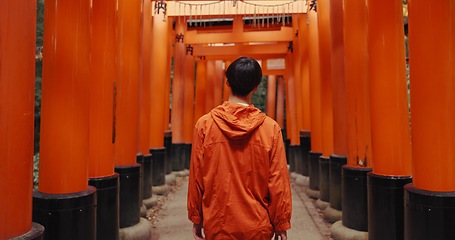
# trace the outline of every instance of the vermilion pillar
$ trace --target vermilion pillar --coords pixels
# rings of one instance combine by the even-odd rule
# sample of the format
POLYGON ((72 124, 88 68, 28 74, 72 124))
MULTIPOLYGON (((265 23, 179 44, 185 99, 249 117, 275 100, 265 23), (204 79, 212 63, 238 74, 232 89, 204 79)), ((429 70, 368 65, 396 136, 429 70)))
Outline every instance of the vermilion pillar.
POLYGON ((373 170, 368 175, 368 239, 403 239, 404 235, 404 208, 403 201, 404 191, 403 186, 411 181, 411 146, 408 103, 408 93, 406 76, 403 13, 402 3, 397 1, 380 2, 368 0, 368 40, 370 97, 372 156, 374 160, 373 170))
MULTIPOLYGON (((172 154, 172 141, 171 118, 171 114, 172 108, 170 99, 171 95, 171 74, 172 56, 174 56, 174 50, 173 43, 175 42, 176 32, 174 26, 174 18, 167 19, 163 18, 167 21, 168 25, 168 42, 167 47, 168 47, 166 63, 166 75, 164 101, 165 110, 163 115, 164 119, 163 132, 164 137, 163 141, 164 151, 164 169, 165 175, 171 174, 172 170, 172 160, 170 155, 172 154)), ((161 194, 163 191, 155 191, 161 194)), ((161 180, 156 179, 161 182, 163 177, 160 177, 161 180)), ((164 193, 167 189, 164 188, 164 193)), ((157 2, 155 0, 154 4, 157 2)), ((158 154, 163 154, 162 152, 158 154)), ((163 150, 160 151, 163 152, 163 150)), ((163 178, 166 179, 166 177, 163 178)))
POLYGON ((225 81, 224 80, 224 70, 223 66, 224 62, 221 60, 216 60, 215 63, 215 72, 214 91, 214 100, 215 106, 216 106, 223 103, 223 86, 225 81))
MULTIPOLYGON (((277 80, 277 86, 276 109, 276 120, 282 129, 284 129, 284 113, 285 101, 284 101, 286 89, 285 91, 285 84, 284 80, 282 76, 278 76, 276 80, 277 80)), ((285 137, 284 135, 283 138, 285 137)))
POLYGON ((293 82, 292 82, 294 94, 294 107, 292 108, 295 115, 295 128, 294 132, 295 136, 295 143, 291 145, 291 151, 294 151, 295 172, 300 175, 303 175, 303 163, 302 150, 300 140, 300 133, 303 128, 303 115, 302 92, 302 87, 301 89, 302 82, 301 59, 302 59, 301 52, 300 39, 303 36, 299 36, 299 26, 300 22, 299 20, 302 16, 299 14, 293 14, 292 18, 296 20, 292 24, 294 33, 292 57, 293 57, 293 82))
POLYGON ((297 133, 296 108, 295 83, 294 72, 294 60, 293 53, 288 52, 286 58, 286 70, 285 74, 286 94, 286 117, 287 129, 286 134, 288 139, 290 140, 288 150, 289 172, 295 172, 301 165, 296 166, 296 152, 298 143, 297 138, 297 133))
POLYGON ((204 57, 200 57, 200 58, 197 62, 196 66, 195 99, 194 121, 195 122, 203 115, 206 113, 205 108, 205 103, 206 99, 205 96, 207 89, 206 91, 207 71, 207 62, 204 57))
POLYGON ((276 119, 276 99, 277 93, 276 91, 277 87, 276 76, 274 75, 268 75, 267 81, 267 85, 266 104, 266 111, 267 115, 273 119, 276 119))
POLYGON ((330 205, 325 211, 326 218, 333 222, 341 220, 342 199, 341 196, 341 167, 347 163, 347 142, 346 99, 344 62, 344 48, 343 17, 342 0, 330 1, 330 19, 331 39, 330 43, 331 53, 331 82, 332 94, 333 116, 333 152, 330 156, 329 163, 329 195, 330 205))
POLYGON ((291 145, 295 145, 297 141, 296 139, 297 133, 296 135, 297 127, 295 105, 295 90, 294 85, 295 87, 294 70, 294 64, 293 53, 288 52, 286 58, 286 69, 285 73, 286 95, 287 103, 286 107, 289 112, 287 112, 287 135, 290 140, 291 145))
POLYGON ((91 25, 92 29, 91 34, 91 46, 90 85, 89 89, 90 95, 89 143, 88 158, 89 184, 97 188, 97 238, 119 239, 119 178, 117 173, 114 173, 114 136, 113 132, 114 124, 113 111, 114 83, 116 76, 116 36, 115 32, 116 26, 116 5, 115 1, 108 1, 103 0, 93 2, 92 9, 91 25))
MULTIPOLYGON (((230 89, 226 84, 226 80, 227 80, 224 74, 223 81, 223 101, 227 101, 229 97, 230 93, 230 89)), ((228 60, 224 62, 225 67, 225 71, 229 65, 230 65, 232 61, 228 60)))
MULTIPOLYGON (((283 138, 284 136, 286 154, 287 162, 289 166, 289 170, 295 171, 295 162, 291 161, 290 150, 289 148, 291 140, 290 139, 290 135, 292 132, 292 127, 291 123, 287 120, 285 121, 287 122, 283 122, 283 129, 286 131, 283 131, 283 138)), ((285 99, 289 99, 288 82, 288 71, 289 71, 286 67, 284 76, 282 76, 283 85, 284 91, 285 96, 284 97, 285 99)), ((285 101, 284 102, 284 107, 286 110, 289 109, 289 101, 287 100, 285 101)), ((288 56, 285 61, 288 62, 288 56)), ((288 118, 287 113, 286 115, 286 119, 289 119, 288 118)), ((284 120, 284 115, 283 118, 284 120)))
POLYGON ((147 208, 151 207, 150 201, 145 199, 151 199, 152 195, 151 189, 152 173, 152 164, 151 160, 152 156, 149 152, 150 128, 150 85, 154 74, 151 71, 151 57, 152 51, 151 47, 152 43, 152 1, 144 1, 143 5, 142 18, 141 66, 140 95, 139 122, 137 158, 137 162, 141 164, 142 170, 142 190, 141 188, 143 202, 147 208))
POLYGON ((205 112, 207 113, 211 111, 216 105, 214 99, 215 83, 216 79, 215 68, 215 61, 213 60, 209 60, 208 59, 207 64, 206 75, 207 73, 206 80, 206 91, 207 89, 205 96, 205 112))
POLYGON ((346 98, 344 61, 345 61, 344 49, 343 14, 343 4, 342 0, 330 1, 330 19, 331 39, 330 43, 331 55, 331 84, 332 94, 333 116, 333 154, 342 157, 346 158, 347 154, 347 149, 346 136, 347 132, 346 111, 346 98))
POLYGON ((369 96, 368 71, 367 16, 366 1, 350 0, 343 0, 344 28, 344 52, 346 100, 347 132, 347 142, 348 148, 347 165, 343 166, 342 173, 342 223, 345 227, 366 233, 368 227, 367 204, 367 182, 366 175, 371 169, 372 162, 371 153, 370 113, 369 96))
POLYGON ((423 1, 409 1, 409 45, 411 88, 411 103, 413 183, 405 186, 405 239, 455 239, 455 230, 451 221, 455 216, 455 150, 454 146, 455 140, 455 113, 452 109, 455 109, 455 69, 455 6, 453 1, 445 0, 433 5, 423 1))
POLYGON ((307 22, 308 17, 307 14, 301 14, 299 17, 299 35, 298 39, 299 43, 299 53, 301 56, 300 69, 301 67, 301 85, 300 83, 301 91, 301 95, 300 99, 302 106, 302 129, 309 132, 311 128, 310 99, 310 88, 309 55, 309 51, 310 51, 308 42, 309 38, 309 31, 308 33, 309 26, 307 22))
POLYGON ((317 12, 314 10, 308 10, 308 42, 309 56, 310 100, 310 109, 311 115, 310 119, 311 125, 311 150, 309 153, 309 195, 314 198, 319 198, 319 157, 322 153, 322 136, 321 105, 321 88, 320 71, 319 52, 318 29, 318 21, 317 12))
POLYGON ((298 19, 299 23, 298 31, 299 55, 301 56, 300 63, 301 74, 299 87, 301 94, 297 97, 298 103, 302 112, 302 116, 300 128, 300 144, 302 159, 302 175, 309 176, 309 151, 311 150, 310 111, 310 89, 309 84, 310 80, 309 75, 309 57, 308 38, 308 33, 307 14, 300 14, 298 19))
POLYGON ((125 228, 140 223, 141 189, 140 165, 136 163, 136 155, 138 152, 138 135, 140 88, 139 90, 141 41, 141 2, 137 1, 133 1, 119 0, 117 14, 117 79, 114 90, 115 138, 115 170, 120 176, 120 228, 125 228))
POLYGON ((168 55, 168 24, 165 17, 162 14, 158 15, 153 15, 153 33, 152 50, 151 71, 153 72, 153 76, 150 87, 151 94, 150 131, 150 148, 163 148, 163 143, 164 133, 163 129, 164 123, 164 112, 168 110, 168 108, 165 104, 165 99, 164 94, 169 94, 166 91, 166 75, 166 71, 168 55))
POLYGON ((321 110, 322 154, 319 160, 319 173, 320 183, 319 181, 320 194, 319 199, 322 204, 320 204, 324 209, 329 201, 329 158, 333 151, 333 116, 331 76, 331 64, 332 66, 331 57, 331 39, 330 16, 330 0, 318 0, 317 4, 318 14, 318 29, 320 70, 321 90, 321 110))
POLYGON ((185 90, 185 59, 186 55, 185 52, 184 35, 185 23, 183 18, 177 18, 175 24, 176 34, 174 44, 174 71, 172 85, 172 111, 171 118, 172 140, 172 147, 171 158, 174 171, 175 170, 184 170, 184 152, 183 129, 184 94, 185 90), (180 39, 179 36, 183 36, 180 39))
POLYGON ((185 67, 184 90, 184 103, 183 115, 184 119, 183 124, 183 135, 185 146, 185 168, 189 169, 190 156, 191 156, 192 139, 194 127, 194 102, 195 84, 194 86, 195 80, 195 62, 193 56, 188 53, 185 57, 185 67))
POLYGON ((276 116, 276 120, 277 122, 280 126, 282 130, 283 139, 285 144, 286 158, 289 165, 289 144, 290 140, 287 136, 287 128, 286 128, 284 119, 285 117, 285 110, 288 106, 287 101, 285 101, 285 97, 287 96, 286 83, 284 77, 281 75, 277 77, 277 99, 276 116))
MULTIPOLYGON (((294 97, 295 95, 294 104, 295 108, 294 109, 295 114, 296 138, 296 144, 300 145, 299 133, 303 128, 303 116, 302 85, 302 70, 301 66, 302 66, 301 62, 302 58, 301 52, 300 39, 304 37, 301 36, 299 31, 300 29, 299 25, 300 23, 299 19, 304 16, 297 14, 293 14, 293 19, 297 20, 293 22, 294 37, 293 44, 293 50, 292 54, 293 60, 293 78, 294 80, 293 85, 294 97)), ((299 153, 299 156, 297 161, 299 161, 299 165, 301 165, 301 158, 299 153)), ((299 167, 297 173, 301 173, 301 167, 299 167)), ((300 154, 300 149, 298 151, 300 154)))
POLYGON ((44 31, 44 49, 47 49, 43 56, 42 105, 41 107, 39 184, 38 190, 34 192, 33 207, 33 220, 45 226, 44 239, 96 239, 96 189, 88 184, 89 111, 90 87, 89 73, 90 57, 90 0, 70 1, 51 0, 46 2, 45 13, 46 25, 44 31))
POLYGON ((185 55, 185 64, 184 71, 185 69, 184 86, 184 98, 183 105, 184 103, 183 111, 183 115, 184 119, 183 124, 183 138, 185 143, 190 144, 192 141, 193 132, 194 128, 194 116, 193 118, 194 112, 194 94, 195 84, 194 86, 195 80, 195 63, 194 59, 192 55, 185 55))
POLYGON ((170 91, 169 66, 170 59, 169 57, 170 29, 169 27, 170 21, 163 11, 158 11, 153 17, 153 30, 152 53, 151 70, 153 74, 150 89, 151 94, 150 127, 150 152, 152 155, 152 186, 159 186, 165 184, 165 176, 166 170, 164 140, 164 130, 169 128, 169 100, 168 100, 170 91))
POLYGON ((36 1, 1 1, 0 6, 0 35, 2 39, 0 43, 0 80, 0 131, 2 136, 0 140, 0 173, 2 177, 0 188, 3 192, 0 196, 0 204, 3 206, 0 211, 0 239, 9 239, 17 237, 28 239, 42 239, 44 228, 40 225, 32 222, 32 206, 33 170, 34 94, 35 68, 34 54, 35 50, 36 1))
MULTIPOLYGON (((172 117, 173 105, 170 101, 173 89, 171 89, 172 85, 171 73, 172 61, 174 61, 175 51, 175 47, 174 43, 177 41, 182 41, 177 39, 177 35, 180 33, 185 34, 182 32, 177 33, 176 25, 172 25, 178 21, 182 22, 181 17, 172 17, 167 21, 168 25, 168 45, 168 63, 166 66, 166 77, 165 90, 167 94, 164 94, 164 98, 165 111, 163 117, 164 119, 163 124, 164 137, 163 141, 165 160, 164 159, 165 177, 165 183, 172 183, 175 179, 175 175, 172 174, 172 169, 173 159, 172 152, 178 150, 173 148, 172 139, 173 132, 172 131, 172 117), (167 106, 169 109, 165 110, 167 106)), ((155 8, 156 1, 153 2, 155 8)), ((184 37, 182 35, 182 40, 184 37)), ((157 191, 154 192, 158 193, 157 191)))
POLYGON ((166 77, 165 75, 166 82, 165 80, 164 108, 165 106, 164 117, 164 131, 170 130, 170 113, 171 109, 170 105, 171 79, 171 65, 173 53, 173 49, 172 45, 174 41, 175 33, 175 31, 173 31, 173 23, 172 18, 170 19, 165 16, 163 16, 162 20, 167 22, 167 33, 168 37, 167 40, 168 42, 166 46, 167 48, 167 58, 164 60, 166 65, 165 72, 166 77))

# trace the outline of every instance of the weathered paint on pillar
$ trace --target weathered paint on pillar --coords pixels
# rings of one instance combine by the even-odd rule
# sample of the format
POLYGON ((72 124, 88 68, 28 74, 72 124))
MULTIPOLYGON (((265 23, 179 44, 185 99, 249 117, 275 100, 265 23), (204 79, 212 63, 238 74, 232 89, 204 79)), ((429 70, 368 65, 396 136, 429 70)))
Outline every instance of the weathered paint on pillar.
POLYGON ((307 20, 307 14, 300 14, 299 19, 299 34, 298 38, 299 44, 299 55, 301 55, 301 60, 300 64, 301 72, 301 85, 300 83, 301 91, 301 95, 299 98, 301 103, 302 109, 302 125, 301 129, 306 130, 311 130, 310 95, 310 88, 309 65, 309 53, 308 42, 309 36, 307 20))
POLYGON ((276 109, 277 89, 277 85, 276 76, 274 75, 268 75, 267 78, 267 85, 266 104, 266 114, 273 119, 276 119, 276 109))
POLYGON ((347 164, 342 167, 342 224, 348 228, 364 232, 368 232, 368 212, 367 189, 367 175, 371 170, 372 163, 371 152, 370 115, 368 73, 367 16, 366 0, 343 0, 344 20, 345 73, 347 131, 347 144, 348 149, 347 164))
POLYGON ((115 166, 125 166, 132 165, 136 163, 137 146, 138 136, 137 137, 139 118, 139 107, 140 91, 139 87, 140 71, 141 35, 141 2, 131 2, 124 0, 119 0, 117 13, 118 17, 117 25, 118 33, 118 60, 117 64, 118 68, 118 79, 115 85, 115 126, 115 166))
POLYGON ((0 1, 0 8, 0 47, 0 103, 0 131, 2 136, 0 140, 0 174, 2 178, 0 185, 3 193, 0 197, 0 239, 10 239, 24 234, 32 229, 32 200, 33 176, 32 172, 33 166, 34 118, 35 50, 36 1, 22 1, 0 1))
POLYGON ((61 194, 79 192, 87 189, 88 185, 88 161, 89 97, 89 84, 90 44, 89 19, 90 1, 65 1, 51 0, 46 2, 45 12, 46 26, 44 32, 44 49, 48 49, 44 52, 43 71, 41 118, 40 133, 40 153, 39 192, 51 194, 61 194))
POLYGON ((185 67, 184 90, 184 100, 183 115, 184 119, 183 124, 183 135, 184 143, 192 143, 192 136, 194 128, 194 102, 195 84, 194 86, 195 78, 195 63, 194 59, 192 55, 185 55, 185 67))
POLYGON ((183 19, 179 17, 175 19, 176 29, 174 38, 174 72, 172 84, 172 108, 171 121, 172 139, 172 143, 183 143, 183 122, 184 94, 185 90, 184 86, 185 68, 185 56, 184 33, 185 23, 183 19), (180 36, 182 33, 183 39, 179 40, 176 36, 180 36))
POLYGON ((277 79, 277 91, 276 110, 276 120, 282 129, 285 127, 284 124, 284 115, 285 99, 284 101, 285 96, 285 92, 286 92, 285 88, 285 84, 284 80, 282 76, 278 76, 277 79))
POLYGON ((205 112, 207 113, 211 111, 216 105, 215 104, 214 98, 215 84, 215 77, 216 79, 215 72, 215 60, 207 60, 207 68, 206 72, 207 74, 206 79, 206 83, 205 104, 205 112))
POLYGON ((99 1, 92 1, 91 32, 91 41, 90 86, 90 108, 89 131, 89 147, 88 158, 89 184, 97 189, 96 207, 96 232, 97 238, 118 239, 119 233, 119 175, 114 172, 114 145, 115 139, 113 130, 114 126, 114 112, 113 107, 114 99, 114 83, 116 80, 116 63, 117 49, 116 21, 117 1, 103 0, 99 1))
POLYGON ((344 36, 345 58, 345 78, 346 96, 347 130, 348 160, 348 165, 353 166, 362 167, 372 166, 371 143, 370 112, 368 72, 368 58, 366 5, 364 1, 350 0, 344 0, 344 36))
POLYGON ((159 14, 153 16, 153 28, 152 52, 151 71, 153 75, 150 87, 151 96, 150 125, 150 148, 157 148, 164 147, 164 130, 166 113, 169 110, 166 104, 166 99, 165 95, 169 95, 169 92, 166 87, 167 77, 168 45, 169 30, 167 17, 163 16, 162 12, 159 14))
POLYGON ((322 150, 323 156, 327 157, 333 153, 333 116, 332 97, 331 74, 331 47, 330 10, 330 0, 318 0, 317 4, 318 16, 319 51, 320 67, 321 95, 321 113, 322 145, 322 150))
POLYGON ((199 59, 198 61, 197 59, 196 70, 196 74, 195 101, 194 120, 195 124, 197 120, 206 113, 207 113, 205 109, 206 94, 207 68, 207 61, 204 59, 199 59))
POLYGON ((334 0, 330 2, 330 17, 331 39, 331 77, 332 93, 333 115, 333 145, 334 143, 333 153, 342 156, 347 156, 347 141, 346 102, 345 77, 344 66, 344 49, 343 16, 342 0, 334 0))
POLYGON ((309 22, 308 31, 309 35, 308 39, 309 59, 310 97, 310 105, 311 119, 310 117, 311 125, 311 152, 322 152, 322 142, 321 99, 321 86, 319 62, 319 52, 318 29, 318 19, 317 14, 314 10, 310 10, 307 14, 308 14, 309 22))
POLYGON ((403 21, 402 2, 388 1, 386 4, 375 1, 368 0, 368 52, 370 56, 369 61, 369 86, 371 117, 371 141, 373 145, 372 154, 374 161, 373 173, 381 175, 394 176, 411 176, 411 146, 406 75, 403 21))
POLYGON ((419 189, 438 192, 442 191, 449 192, 455 192, 455 124, 455 98, 455 29, 455 6, 453 2, 448 0, 429 5, 428 2, 416 1, 409 3, 409 32, 411 91, 412 154, 413 161, 413 185, 419 189))
POLYGON ((89 89, 90 93, 89 144, 88 160, 89 158, 89 177, 93 178, 109 176, 114 174, 114 142, 115 140, 113 130, 114 126, 113 109, 114 88, 116 64, 116 34, 115 30, 116 12, 116 2, 104 0, 93 2, 91 24, 92 29, 91 40, 91 52, 90 85, 89 89))

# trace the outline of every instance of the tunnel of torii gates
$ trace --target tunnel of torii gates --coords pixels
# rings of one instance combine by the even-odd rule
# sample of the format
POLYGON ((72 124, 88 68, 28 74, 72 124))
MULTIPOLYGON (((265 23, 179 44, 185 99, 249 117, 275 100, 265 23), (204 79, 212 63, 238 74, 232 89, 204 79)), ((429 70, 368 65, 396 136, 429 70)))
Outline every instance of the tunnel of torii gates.
POLYGON ((423 0, 411 0, 406 8, 409 26, 409 65, 411 88, 408 92, 404 36, 403 2, 398 0, 238 1, 170 1, 46 0, 43 58, 39 178, 38 188, 32 191, 34 105, 36 0, 0 1, 0 190, 0 238, 51 239, 118 239, 124 230, 146 221, 141 215, 141 206, 150 207, 155 190, 165 187, 168 180, 188 168, 193 126, 196 120, 230 95, 224 83, 224 69, 238 56, 250 56, 260 61, 267 80, 266 113, 277 121, 283 129, 291 175, 297 179, 309 177, 307 194, 318 200, 318 205, 326 207, 324 213, 334 226, 338 224, 345 228, 367 234, 369 239, 455 239, 455 110, 455 4, 449 0, 443 0, 430 4, 423 0))

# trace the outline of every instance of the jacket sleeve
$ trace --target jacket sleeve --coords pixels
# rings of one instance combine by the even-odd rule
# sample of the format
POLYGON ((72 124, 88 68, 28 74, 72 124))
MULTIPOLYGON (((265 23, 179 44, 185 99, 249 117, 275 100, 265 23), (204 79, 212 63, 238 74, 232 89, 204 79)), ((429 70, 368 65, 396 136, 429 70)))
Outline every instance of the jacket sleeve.
POLYGON ((274 136, 273 144, 271 152, 268 187, 269 191, 269 215, 275 231, 284 231, 289 229, 292 209, 292 198, 289 175, 284 147, 284 144, 281 133, 281 129, 274 136))
POLYGON ((190 221, 196 224, 201 224, 203 219, 202 208, 202 198, 204 190, 202 182, 201 167, 201 162, 203 155, 203 136, 198 129, 196 124, 193 134, 192 151, 191 150, 190 166, 188 188, 187 203, 188 217, 190 221))

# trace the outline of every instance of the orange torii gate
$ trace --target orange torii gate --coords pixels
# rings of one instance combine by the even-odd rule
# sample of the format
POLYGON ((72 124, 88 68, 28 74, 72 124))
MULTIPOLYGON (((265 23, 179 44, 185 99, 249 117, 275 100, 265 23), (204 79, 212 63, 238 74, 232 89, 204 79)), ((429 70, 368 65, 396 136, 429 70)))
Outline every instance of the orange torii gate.
MULTIPOLYGON (((33 198, 33 219, 46 227, 46 236, 95 238, 95 232, 106 234, 96 222, 120 217, 120 227, 124 228, 142 221, 139 214, 142 197, 146 197, 151 185, 161 185, 168 174, 164 158, 166 152, 164 140, 171 133, 184 150, 190 147, 194 119, 205 112, 221 98, 225 100, 228 93, 219 85, 222 60, 227 66, 232 59, 246 54, 261 61, 264 75, 277 76, 276 119, 287 133, 294 148, 303 144, 302 137, 312 138, 308 174, 310 178, 309 195, 332 203, 332 181, 332 175, 327 176, 327 161, 331 164, 333 155, 340 158, 338 164, 347 160, 347 165, 343 167, 342 224, 374 239, 390 238, 381 234, 403 236, 407 239, 452 239, 455 233, 443 220, 453 218, 453 156, 451 132, 453 81, 453 38, 454 6, 445 0, 435 6, 412 1, 409 20, 412 24, 410 33, 411 75, 412 139, 409 131, 404 66, 401 3, 385 4, 372 1, 319 1, 319 12, 311 11, 306 14, 306 1, 287 1, 284 7, 275 5, 284 1, 221 1, 213 4, 209 1, 168 1, 168 13, 151 13, 154 2, 132 3, 122 0, 100 9, 101 2, 48 0, 46 5, 45 56, 43 82, 40 182, 33 198), (95 206, 101 204, 103 187, 92 181, 109 181, 113 194, 120 185, 120 210, 112 209, 112 215, 101 215, 95 206), (191 23, 206 22, 211 18, 226 18, 233 23, 228 27, 211 28, 200 25, 183 30, 186 40, 177 48, 171 23, 181 19, 186 29, 191 23), (71 214, 74 209, 84 214, 67 218, 79 224, 61 222, 59 226, 46 223, 56 214, 71 214), (170 63, 172 57, 181 62, 175 65, 171 122, 169 122, 170 63), (386 215, 377 205, 386 199, 397 215, 386 215), (268 67, 271 59, 286 59, 284 67, 279 69, 268 67), (278 26, 264 20, 281 17, 287 21, 278 26), (155 172, 156 180, 140 175, 140 171, 155 172), (77 236, 66 236, 68 227, 77 230, 77 236), (343 40, 344 56, 335 50, 343 40), (405 205, 391 201, 399 198, 405 196, 405 205), (82 198, 87 205, 85 209, 75 203, 82 198), (286 99, 286 127, 283 112, 285 93, 286 99), (151 158, 135 159, 139 152, 151 158), (207 98, 207 91, 213 91, 213 97, 207 98), (184 79, 177 83, 178 73, 184 79), (412 140, 412 159, 409 151, 412 140), (66 200, 72 204, 67 210, 66 200), (273 6, 260 7, 259 3, 273 6), (65 201, 63 205, 54 202, 65 201)), ((26 79, 32 75, 30 57, 21 51, 11 54, 9 49, 32 48, 32 7, 21 1, 3 3, 0 11, 16 14, 0 14, 2 31, 15 38, 0 47, 8 58, 2 60, 1 84, 6 84, 13 93, 1 94, 1 103, 0 128, 7 138, 2 146, 12 147, 2 151, 2 169, 7 180, 3 185, 11 198, 2 200, 6 207, 0 217, 18 214, 14 221, 15 225, 0 232, 5 239, 25 234, 35 225, 30 218, 30 209, 17 213, 17 209, 30 203, 31 198, 24 189, 29 188, 29 172, 11 163, 20 163, 30 167, 30 149, 22 146, 30 141, 30 114, 21 114, 32 108, 31 98, 19 97, 31 92, 32 87, 26 79), (20 59, 27 69, 19 73, 16 63, 20 59), (16 129, 20 136, 11 137, 11 129, 16 129), (20 27, 10 32, 12 21, 20 27), (19 152, 19 160, 8 151, 12 148, 14 153, 19 152), (14 15, 23 12, 25 17, 14 15)), ((296 172, 304 175, 303 155, 294 153, 290 164, 296 172)), ((179 169, 188 167, 188 150, 179 169)), ((113 235, 117 227, 112 223, 113 235)))

